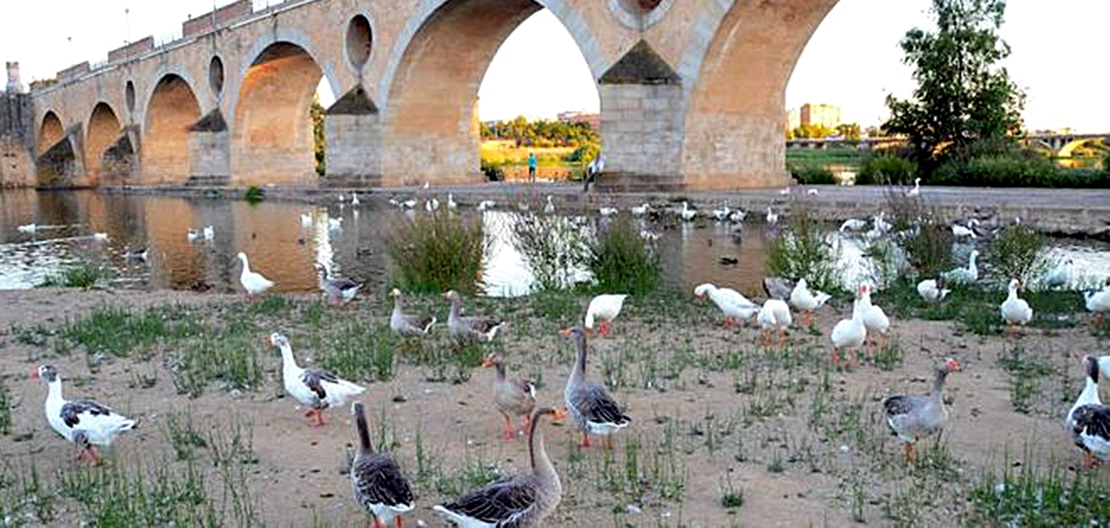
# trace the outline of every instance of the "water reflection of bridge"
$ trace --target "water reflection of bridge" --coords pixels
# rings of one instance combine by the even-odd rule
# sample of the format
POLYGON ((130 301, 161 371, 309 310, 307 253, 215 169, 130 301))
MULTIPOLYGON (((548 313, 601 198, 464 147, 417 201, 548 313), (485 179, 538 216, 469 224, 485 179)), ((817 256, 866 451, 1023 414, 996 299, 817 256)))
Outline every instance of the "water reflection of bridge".
MULTIPOLYGON (((1032 134, 1021 137, 1020 141, 1030 147, 1045 150, 1057 157, 1070 157, 1075 149, 1086 144, 1094 144, 1100 142, 1110 145, 1110 133, 1091 133, 1087 134, 1032 134)), ((786 141, 786 148, 791 149, 806 149, 823 150, 833 148, 857 148, 861 150, 878 150, 906 144, 906 137, 872 137, 853 140, 841 138, 797 138, 786 141)))

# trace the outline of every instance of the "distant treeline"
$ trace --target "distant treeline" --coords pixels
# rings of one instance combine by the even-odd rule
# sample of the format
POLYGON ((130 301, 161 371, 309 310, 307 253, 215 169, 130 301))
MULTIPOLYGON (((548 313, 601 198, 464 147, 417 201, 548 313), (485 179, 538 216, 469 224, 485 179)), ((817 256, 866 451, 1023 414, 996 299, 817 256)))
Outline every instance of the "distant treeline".
POLYGON ((522 116, 511 120, 482 123, 481 128, 481 136, 483 140, 511 140, 516 142, 518 146, 523 145, 544 147, 559 146, 575 147, 599 142, 598 134, 586 122, 568 122, 543 120, 529 121, 522 116))

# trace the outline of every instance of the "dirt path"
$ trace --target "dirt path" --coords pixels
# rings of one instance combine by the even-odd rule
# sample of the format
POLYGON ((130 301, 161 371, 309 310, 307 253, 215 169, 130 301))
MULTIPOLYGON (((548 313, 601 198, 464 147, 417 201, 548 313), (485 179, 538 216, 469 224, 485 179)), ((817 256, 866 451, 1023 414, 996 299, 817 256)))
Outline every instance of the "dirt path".
MULTIPOLYGON (((755 330, 722 330, 718 312, 677 299, 673 305, 629 306, 614 326, 614 336, 591 341, 589 376, 605 380, 634 421, 618 438, 614 452, 575 448, 578 437, 567 424, 545 427, 546 443, 564 484, 564 498, 549 525, 604 526, 847 526, 856 514, 870 524, 955 526, 970 520, 969 490, 985 482, 983 472, 1015 470, 1015 466, 1076 466, 1080 455, 1062 431, 1061 419, 1083 382, 1076 353, 1106 353, 1108 348, 1083 325, 1010 339, 959 332, 954 322, 894 321, 892 356, 847 372, 830 369, 827 333, 845 311, 827 308, 818 316, 819 335, 794 328, 786 350, 757 348, 755 330), (908 469, 881 416, 881 398, 894 393, 926 392, 935 361, 950 354, 963 362, 964 371, 952 375, 946 394, 952 415, 939 451, 924 441, 925 466, 908 469), (1015 388, 1015 371, 1002 368, 1016 353, 1018 363, 1044 367, 1015 388), (723 506, 725 496, 743 493, 743 505, 723 506)), ((33 290, 0 293, 0 372, 11 398, 12 432, 0 438, 0 453, 10 462, 4 475, 24 475, 34 463, 48 489, 61 489, 62 476, 84 471, 71 460, 74 448, 51 433, 41 411, 46 388, 25 374, 44 361, 59 367, 70 396, 93 397, 141 419, 142 427, 113 446, 112 465, 126 469, 163 465, 180 477, 187 469, 172 438, 185 419, 206 440, 196 456, 212 502, 221 505, 224 525, 265 523, 271 526, 351 526, 366 522, 353 503, 344 469, 355 437, 345 408, 327 412, 328 426, 312 429, 280 387, 280 356, 261 342, 271 330, 289 334, 301 365, 324 362, 351 332, 380 332, 390 307, 368 301, 351 310, 322 309, 313 298, 298 297, 273 309, 240 305, 238 299, 184 293, 33 290), (189 337, 164 337, 142 354, 100 356, 72 342, 62 326, 106 306, 128 306, 136 311, 168 304, 181 304, 208 327, 241 325, 222 320, 240 314, 243 327, 226 337, 258 343, 250 352, 262 367, 262 385, 240 391, 212 382, 199 398, 178 394, 180 366, 173 358, 191 353, 189 337), (236 434, 250 443, 229 467, 243 472, 239 477, 211 464, 236 434), (251 510, 240 513, 227 485, 243 490, 251 510)), ((492 474, 511 474, 527 468, 526 444, 499 440, 500 418, 489 404, 492 371, 458 367, 450 345, 440 336, 427 345, 408 344, 396 347, 395 377, 387 381, 363 380, 373 436, 390 444, 417 491, 418 510, 406 520, 440 526, 429 507, 492 474), (436 361, 418 359, 429 350, 439 351, 436 361)), ((484 300, 474 311, 498 312, 510 319, 509 330, 496 348, 508 361, 511 374, 537 379, 541 403, 560 404, 574 347, 559 331, 563 317, 538 317, 529 301, 484 300)), ((74 526, 91 515, 72 500, 57 496, 52 521, 74 526)), ((30 507, 0 491, 0 507, 8 513, 30 507)), ((445 316, 443 303, 430 298, 409 301, 413 311, 432 306, 445 316)))

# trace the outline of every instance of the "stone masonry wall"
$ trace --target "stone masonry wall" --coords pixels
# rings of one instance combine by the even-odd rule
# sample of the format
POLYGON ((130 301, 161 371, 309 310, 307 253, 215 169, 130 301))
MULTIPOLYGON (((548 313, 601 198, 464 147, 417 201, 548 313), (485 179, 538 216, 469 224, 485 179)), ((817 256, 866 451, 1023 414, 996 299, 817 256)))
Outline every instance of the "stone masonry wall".
POLYGON ((187 142, 189 154, 188 169, 189 178, 186 184, 199 185, 219 185, 226 184, 230 177, 230 140, 227 130, 214 132, 204 131, 193 131, 188 134, 187 142))
POLYGON ((31 129, 29 121, 31 116, 28 95, 22 94, 0 92, 0 188, 34 186, 34 164, 30 154, 31 143, 29 133, 31 129))
POLYGON ((637 175, 648 188, 654 186, 654 180, 668 185, 679 179, 684 112, 682 87, 675 85, 616 84, 600 86, 601 106, 601 127, 604 132, 606 173, 637 175))

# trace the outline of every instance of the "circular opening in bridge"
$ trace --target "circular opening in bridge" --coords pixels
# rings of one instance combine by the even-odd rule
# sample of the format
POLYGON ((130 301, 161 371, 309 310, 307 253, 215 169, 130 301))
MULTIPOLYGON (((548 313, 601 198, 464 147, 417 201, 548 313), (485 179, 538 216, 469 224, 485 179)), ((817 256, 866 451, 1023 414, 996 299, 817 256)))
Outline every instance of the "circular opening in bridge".
POLYGON ((628 10, 635 12, 645 13, 653 10, 659 6, 662 0, 622 0, 628 10))
POLYGON ((218 98, 221 95, 224 82, 224 67, 222 61, 218 56, 214 56, 210 62, 208 75, 209 84, 212 91, 218 98))
POLYGON ((643 30, 654 25, 663 19, 670 9, 675 0, 608 0, 610 11, 614 13, 623 25, 632 29, 643 30))
POLYGON ((125 88, 125 100, 128 111, 130 112, 134 110, 135 102, 135 89, 133 81, 127 81, 125 88))
POLYGON ((369 59, 373 41, 372 30, 369 21, 365 16, 360 14, 353 17, 349 23, 346 35, 346 48, 348 57, 352 65, 357 69, 361 69, 369 59))

